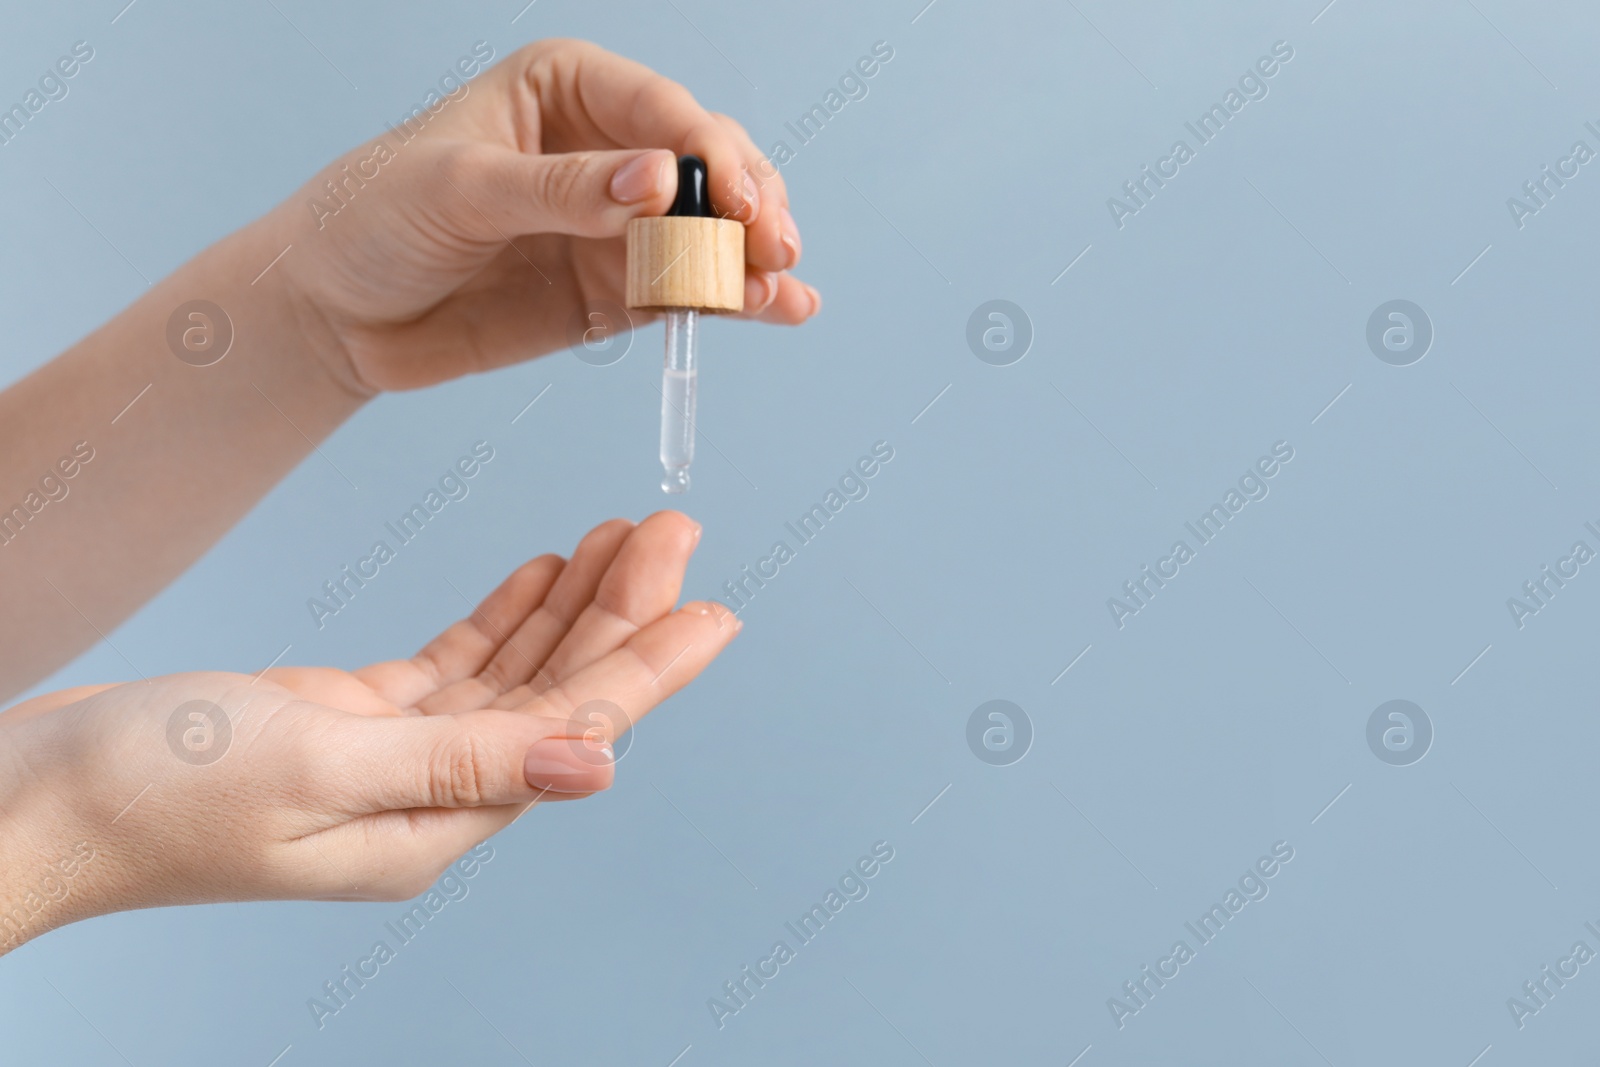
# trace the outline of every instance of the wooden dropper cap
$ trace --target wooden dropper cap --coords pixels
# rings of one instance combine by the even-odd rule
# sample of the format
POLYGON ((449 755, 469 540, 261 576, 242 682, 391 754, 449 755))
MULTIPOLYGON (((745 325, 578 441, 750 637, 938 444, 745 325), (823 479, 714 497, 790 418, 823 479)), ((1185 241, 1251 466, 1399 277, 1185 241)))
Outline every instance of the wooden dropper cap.
POLYGON ((736 221, 713 217, 704 162, 693 155, 678 159, 678 193, 667 216, 631 219, 627 230, 626 301, 627 308, 657 310, 684 308, 715 313, 737 312, 743 310, 745 286, 744 225, 736 221))

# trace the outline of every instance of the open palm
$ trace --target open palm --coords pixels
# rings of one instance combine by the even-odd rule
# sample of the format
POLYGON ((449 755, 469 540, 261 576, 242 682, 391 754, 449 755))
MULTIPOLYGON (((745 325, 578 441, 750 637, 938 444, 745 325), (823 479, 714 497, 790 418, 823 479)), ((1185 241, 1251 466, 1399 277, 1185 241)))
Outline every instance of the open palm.
POLYGON ((67 691, 25 703, 4 716, 14 731, 39 733, 11 750, 46 754, 29 760, 27 771, 55 784, 49 792, 72 800, 57 820, 61 839, 92 841, 123 891, 118 907, 269 898, 405 899, 421 891, 470 846, 502 828, 537 801, 585 796, 612 784, 612 741, 654 706, 698 675, 739 630, 739 622, 718 603, 698 602, 673 610, 700 528, 678 512, 660 512, 637 525, 617 519, 591 530, 568 560, 544 555, 519 568, 465 620, 455 623, 415 656, 355 670, 279 667, 258 677, 208 672, 67 691), (215 749, 185 747, 196 728, 215 749))

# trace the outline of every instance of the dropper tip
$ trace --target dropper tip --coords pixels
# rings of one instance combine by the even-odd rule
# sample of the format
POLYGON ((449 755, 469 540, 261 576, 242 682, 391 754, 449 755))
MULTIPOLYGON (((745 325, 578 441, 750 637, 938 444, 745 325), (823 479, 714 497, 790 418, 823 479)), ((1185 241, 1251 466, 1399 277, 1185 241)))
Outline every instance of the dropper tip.
POLYGON ((669 494, 683 494, 689 489, 690 483, 689 472, 687 468, 678 468, 666 472, 661 484, 662 492, 669 494))

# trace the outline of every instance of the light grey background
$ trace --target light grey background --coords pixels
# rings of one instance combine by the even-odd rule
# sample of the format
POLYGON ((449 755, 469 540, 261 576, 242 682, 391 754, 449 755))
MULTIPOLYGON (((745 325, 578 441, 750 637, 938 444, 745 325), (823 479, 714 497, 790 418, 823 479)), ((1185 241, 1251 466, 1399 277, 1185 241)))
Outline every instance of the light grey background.
MULTIPOLYGON (((1586 6, 1487 0, 1074 4, 830 0, 778 7, 696 0, 522 3, 190 3, 101 1, 12 7, 0 43, 0 98, 9 103, 77 39, 93 43, 95 59, 0 157, 0 291, 6 379, 16 379, 135 299, 153 279, 287 195, 318 165, 400 117, 475 40, 504 54, 543 35, 587 37, 676 77, 770 145, 880 39, 895 58, 784 170, 824 313, 800 331, 716 321, 704 333, 700 452, 686 508, 706 526, 685 594, 712 597, 881 438, 896 458, 747 608, 745 636, 695 685, 644 723, 609 795, 541 810, 502 834, 472 887, 320 1032, 305 1002, 382 934, 398 905, 264 904, 115 915, 45 936, 0 964, 5 1061, 95 1064, 667 1063, 1152 1064, 1576 1063, 1594 1044, 1600 965, 1589 965, 1519 1031, 1505 1003, 1600 921, 1594 634, 1600 579, 1587 568, 1519 631, 1504 603, 1600 520, 1592 259, 1600 211, 1600 162, 1587 166, 1519 231, 1505 202, 1600 120, 1599 21, 1586 6), (1295 458, 1138 616, 1115 628, 1106 601, 1281 439, 1295 458), (896 859, 723 1030, 705 1006, 879 839, 896 859), (1279 840, 1296 851, 1271 886, 1119 1031, 1106 1005, 1279 840), (1281 39, 1295 58, 1120 231, 1105 203, 1281 39), (1394 368, 1366 349, 1367 315, 1395 297, 1426 308, 1437 336, 1422 362, 1394 368), (967 315, 997 297, 1023 306, 1036 334, 1026 359, 994 368, 966 348, 967 315), (1391 698, 1425 708, 1436 737, 1421 763, 1391 767, 1367 749, 1367 716, 1391 698), (992 698, 1023 706, 1035 733, 1025 760, 995 768, 967 750, 967 716, 992 698)), ((141 672, 261 668, 288 644, 286 661, 350 666, 410 652, 491 585, 528 556, 568 548, 596 521, 662 507, 655 457, 659 326, 614 367, 591 368, 569 354, 371 405, 322 447, 360 492, 313 456, 185 577, 111 637, 141 672), (478 438, 498 451, 470 491, 320 633, 304 601, 478 438)), ((127 677, 123 658, 102 644, 48 684, 127 677)))

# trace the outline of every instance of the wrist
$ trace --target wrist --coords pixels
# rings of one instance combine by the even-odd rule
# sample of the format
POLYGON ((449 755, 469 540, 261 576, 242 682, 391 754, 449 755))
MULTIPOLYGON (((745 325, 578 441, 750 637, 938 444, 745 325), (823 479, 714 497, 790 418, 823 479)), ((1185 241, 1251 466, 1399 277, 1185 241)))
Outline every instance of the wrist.
POLYGON ((54 791, 34 773, 12 746, 14 730, 0 729, 0 768, 4 768, 4 785, 0 787, 0 956, 55 928, 113 909, 100 902, 93 888, 104 881, 98 876, 106 865, 100 846, 60 808, 54 791))
POLYGON ((259 329, 265 332, 279 366, 293 373, 301 390, 309 388, 329 394, 333 405, 347 404, 352 410, 379 393, 356 374, 345 340, 318 296, 299 282, 304 272, 297 270, 296 257, 303 258, 314 251, 308 240, 315 234, 296 224, 294 216, 281 205, 223 241, 231 265, 230 276, 237 278, 241 301, 253 311, 259 329))

